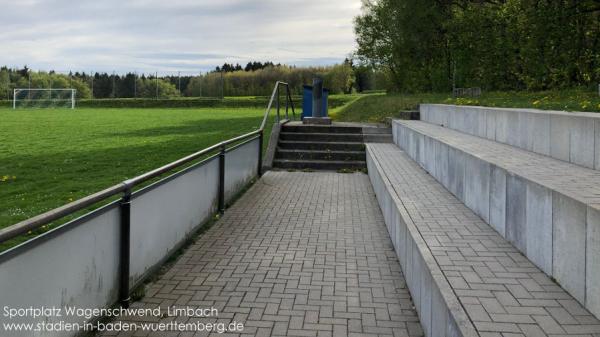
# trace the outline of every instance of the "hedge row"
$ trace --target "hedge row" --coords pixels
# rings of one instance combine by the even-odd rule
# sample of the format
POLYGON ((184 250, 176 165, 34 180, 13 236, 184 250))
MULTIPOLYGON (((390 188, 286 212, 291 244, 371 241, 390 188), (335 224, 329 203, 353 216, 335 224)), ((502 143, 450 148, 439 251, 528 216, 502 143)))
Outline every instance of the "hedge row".
POLYGON ((254 108, 266 106, 269 101, 265 98, 233 99, 203 98, 186 99, 182 98, 174 99, 108 99, 80 100, 76 103, 78 107, 87 108, 191 108, 214 107, 249 108, 254 108))

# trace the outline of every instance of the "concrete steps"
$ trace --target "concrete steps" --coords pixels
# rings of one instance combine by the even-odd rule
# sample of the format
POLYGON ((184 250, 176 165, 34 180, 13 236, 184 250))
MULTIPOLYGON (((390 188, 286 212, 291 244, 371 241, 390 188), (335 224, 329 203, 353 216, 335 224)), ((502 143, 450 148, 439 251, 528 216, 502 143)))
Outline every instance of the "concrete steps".
MULTIPOLYGON (((392 144, 367 144, 368 171, 392 241, 426 337, 441 336, 449 337, 506 336, 580 336, 595 337, 600 334, 600 322, 563 288, 525 257, 510 243, 435 179, 438 171, 436 164, 428 173, 404 151, 392 144)), ((394 125, 396 136, 417 140, 408 146, 425 157, 435 158, 449 171, 441 156, 430 156, 430 151, 445 148, 430 137, 416 132, 407 137, 410 124, 400 131, 401 125, 394 125)), ((479 174, 470 172, 472 159, 464 155, 458 155, 446 145, 447 150, 438 150, 456 157, 452 165, 464 164, 463 185, 467 194, 482 181, 479 174)))
POLYGON ((391 128, 380 125, 351 123, 335 123, 331 125, 307 125, 297 122, 289 122, 282 126, 279 133, 277 146, 274 155, 272 168, 286 169, 335 170, 366 170, 365 151, 365 143, 370 142, 393 143, 391 128))
POLYGON ((342 151, 320 150, 303 150, 293 149, 289 150, 285 149, 279 149, 276 154, 276 159, 291 159, 314 160, 324 160, 347 161, 364 161, 365 155, 364 150, 356 151, 342 151))
POLYGON ((358 161, 353 161, 345 160, 341 161, 337 160, 325 160, 303 159, 275 159, 274 164, 275 168, 301 170, 305 169, 318 170, 341 170, 345 169, 352 170, 361 170, 366 168, 366 164, 364 160, 358 161))
POLYGON ((364 143, 393 143, 393 138, 391 134, 363 134, 363 139, 364 143))
POLYGON ((362 127, 342 126, 330 125, 332 126, 307 125, 287 125, 283 128, 285 132, 308 133, 331 133, 354 134, 362 134, 362 127))
POLYGON ((284 127, 284 131, 280 133, 280 139, 286 141, 304 141, 327 142, 363 142, 363 135, 354 133, 312 133, 288 132, 284 127))
POLYGON ((594 170, 512 146, 420 121, 393 121, 394 142, 449 191, 522 253, 539 268, 552 277, 574 298, 594 314, 600 317, 600 172, 594 170))
MULTIPOLYGON (((362 170, 366 168, 363 130, 362 126, 354 125, 307 125, 292 122, 284 125, 281 130, 273 162, 273 168, 302 170, 306 169, 315 170, 362 170)), ((387 130, 391 138, 391 129, 387 130)))
POLYGON ((280 140, 277 146, 281 149, 315 150, 344 151, 360 151, 364 152, 365 147, 364 143, 360 142, 324 142, 302 141, 284 141, 280 140))

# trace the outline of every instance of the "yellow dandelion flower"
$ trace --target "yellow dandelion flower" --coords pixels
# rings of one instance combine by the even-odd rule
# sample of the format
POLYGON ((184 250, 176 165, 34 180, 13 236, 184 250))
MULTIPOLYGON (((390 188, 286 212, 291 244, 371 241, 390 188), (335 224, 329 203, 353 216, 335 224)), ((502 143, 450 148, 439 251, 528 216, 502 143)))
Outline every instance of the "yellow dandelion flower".
POLYGON ((589 101, 582 101, 580 105, 582 109, 587 109, 591 104, 591 102, 589 101))

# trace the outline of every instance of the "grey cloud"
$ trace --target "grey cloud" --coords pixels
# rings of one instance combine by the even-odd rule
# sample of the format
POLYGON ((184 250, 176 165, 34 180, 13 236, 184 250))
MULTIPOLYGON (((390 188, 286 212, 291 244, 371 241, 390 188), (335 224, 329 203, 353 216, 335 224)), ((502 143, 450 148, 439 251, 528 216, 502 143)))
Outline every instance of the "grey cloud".
POLYGON ((238 56, 219 54, 214 54, 196 53, 192 52, 188 53, 159 52, 152 52, 136 55, 140 58, 152 59, 165 60, 194 60, 217 59, 234 59, 238 56))
POLYGON ((84 0, 22 0, 14 2, 0 0, 0 22, 4 23, 0 35, 0 64, 19 66, 26 64, 35 69, 65 69, 133 71, 171 71, 179 67, 192 71, 208 70, 224 62, 246 62, 252 60, 263 60, 300 65, 339 63, 354 47, 352 20, 359 12, 361 0, 261 0, 106 0, 102 1, 84 0))

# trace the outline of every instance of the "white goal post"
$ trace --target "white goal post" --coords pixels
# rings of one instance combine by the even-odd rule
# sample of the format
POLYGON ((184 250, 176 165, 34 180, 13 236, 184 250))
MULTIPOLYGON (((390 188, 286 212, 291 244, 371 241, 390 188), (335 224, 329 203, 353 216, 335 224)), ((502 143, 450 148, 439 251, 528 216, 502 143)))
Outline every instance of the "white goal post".
POLYGON ((75 109, 76 89, 65 88, 49 89, 40 89, 18 88, 13 90, 13 109, 21 108, 66 108, 75 109))

